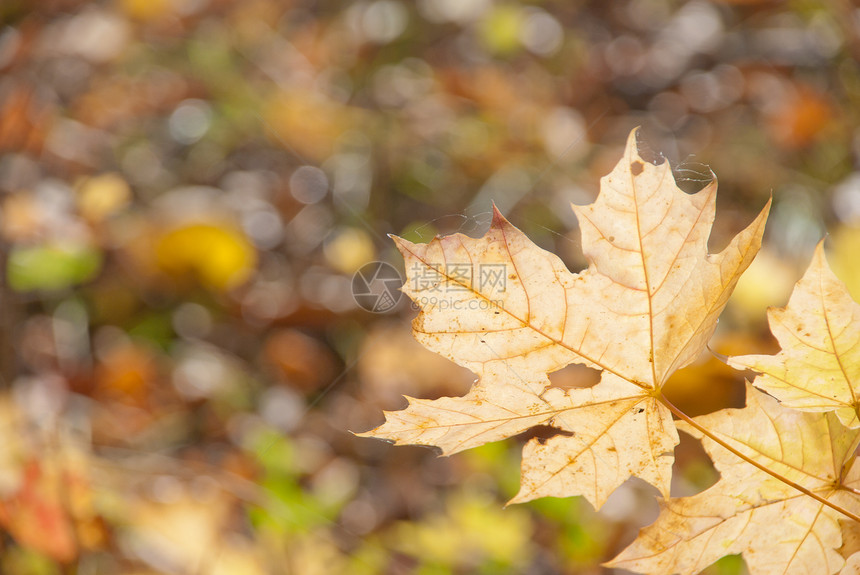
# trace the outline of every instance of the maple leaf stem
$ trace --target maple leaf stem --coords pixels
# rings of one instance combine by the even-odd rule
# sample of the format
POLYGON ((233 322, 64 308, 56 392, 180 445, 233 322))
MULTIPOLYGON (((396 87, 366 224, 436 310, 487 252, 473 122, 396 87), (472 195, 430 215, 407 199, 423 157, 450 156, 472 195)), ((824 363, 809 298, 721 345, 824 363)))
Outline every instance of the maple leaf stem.
POLYGON ((721 439, 678 408, 667 398, 661 393, 656 398, 677 417, 698 430, 702 434, 743 460, 778 480, 855 521, 860 522, 860 516, 849 511, 772 470, 742 453, 721 439))

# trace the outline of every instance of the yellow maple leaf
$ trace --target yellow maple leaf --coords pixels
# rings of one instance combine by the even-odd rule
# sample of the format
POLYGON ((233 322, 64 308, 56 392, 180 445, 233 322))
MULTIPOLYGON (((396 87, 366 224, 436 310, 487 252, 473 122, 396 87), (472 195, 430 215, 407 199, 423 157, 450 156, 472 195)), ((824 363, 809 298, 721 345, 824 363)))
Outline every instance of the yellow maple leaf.
POLYGON ((834 411, 843 424, 853 428, 860 427, 858 412, 860 408, 860 305, 852 299, 845 285, 833 274, 826 261, 822 242, 818 244, 812 262, 801 280, 797 283, 786 308, 769 308, 768 317, 771 330, 783 349, 775 356, 759 355, 736 356, 729 359, 729 365, 741 369, 748 368, 758 373, 753 384, 781 401, 788 407, 809 411, 834 411))
POLYGON ((671 374, 694 360, 703 349, 736 282, 758 251, 769 206, 719 254, 708 255, 707 243, 715 212, 716 181, 692 196, 676 187, 668 161, 654 166, 638 154, 635 130, 629 137, 624 157, 601 183, 601 192, 593 205, 573 207, 580 223, 583 249, 590 266, 579 274, 570 273, 558 257, 537 247, 496 211, 489 232, 477 240, 457 233, 421 245, 394 238, 405 259, 408 278, 403 289, 422 309, 413 324, 414 335, 424 346, 473 371, 479 378, 466 396, 428 400, 410 398, 407 409, 386 413, 386 423, 363 435, 388 439, 400 444, 436 445, 448 454, 514 435, 537 425, 551 425, 562 432, 546 441, 531 440, 524 449, 521 488, 513 503, 545 496, 583 495, 597 508, 630 476, 642 477, 668 497, 674 446, 679 441, 670 410, 664 405, 661 389, 671 374), (547 374, 574 362, 602 371, 600 383, 590 389, 552 389, 547 374))
MULTIPOLYGON (((744 461, 684 421, 678 427, 700 438, 722 477, 716 484, 699 494, 661 502, 662 512, 653 524, 641 530, 636 540, 607 565, 649 574, 697 573, 724 555, 742 553, 752 573, 759 575, 795 573, 834 573, 843 567, 845 560, 837 551, 842 544, 841 513, 744 461)), ((855 490, 860 486, 860 467, 850 466, 860 438, 860 429, 848 429, 832 414, 802 412, 788 408, 749 386, 746 408, 724 410, 695 418, 695 422, 744 455, 828 501, 856 514, 860 509, 860 498, 855 490)))
POLYGON ((257 262, 257 253, 253 245, 242 231, 229 225, 223 225, 219 223, 202 223, 194 222, 169 230, 160 237, 155 248, 155 257, 160 268, 169 274, 180 277, 184 275, 194 276, 202 285, 215 291, 228 291, 241 285, 249 279, 257 262))

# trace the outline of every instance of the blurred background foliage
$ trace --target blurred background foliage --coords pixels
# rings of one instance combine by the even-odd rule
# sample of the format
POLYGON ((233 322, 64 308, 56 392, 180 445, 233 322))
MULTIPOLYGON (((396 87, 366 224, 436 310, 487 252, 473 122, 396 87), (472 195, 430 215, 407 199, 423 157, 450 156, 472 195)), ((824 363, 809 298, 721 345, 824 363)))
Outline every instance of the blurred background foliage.
MULTIPOLYGON (((762 252, 738 288, 711 347, 725 354, 773 351, 763 310, 783 303, 826 230, 832 263, 860 298, 860 11, 848 0, 621 0, 617 1, 367 0, 352 2, 285 0, 1 0, 0 5, 0 358, 0 527, 0 572, 20 574, 396 574, 593 573, 657 515, 653 490, 633 480, 623 486, 599 514, 578 498, 502 507, 517 490, 521 437, 441 460, 430 450, 353 437, 382 422, 381 410, 403 407, 402 394, 430 397, 464 393, 473 376, 423 349, 410 337, 408 301, 386 314, 366 313, 351 298, 352 274, 375 259, 403 267, 386 233, 425 242, 438 233, 483 233, 492 201, 538 244, 561 255, 572 270, 585 266, 570 202, 588 203, 619 156, 629 130, 641 124, 643 148, 672 161, 679 184, 690 192, 719 173, 719 210, 712 245, 717 250, 773 196, 775 203, 762 252)), ((691 415, 742 403, 742 376, 706 355, 671 381, 672 393, 691 415)), ((716 479, 698 444, 685 437, 677 452, 676 494, 693 494, 716 479)), ((570 367, 552 376, 556 386, 591 385, 594 373, 570 367)), ((743 573, 743 561, 732 556, 711 567, 713 573, 743 573)))

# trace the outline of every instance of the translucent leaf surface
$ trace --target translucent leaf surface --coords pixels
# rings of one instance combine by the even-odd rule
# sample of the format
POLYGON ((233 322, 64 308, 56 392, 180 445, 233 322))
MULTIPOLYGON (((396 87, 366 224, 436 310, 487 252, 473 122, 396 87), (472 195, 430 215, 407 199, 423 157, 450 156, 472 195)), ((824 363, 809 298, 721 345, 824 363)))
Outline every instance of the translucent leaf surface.
POLYGON ((496 210, 488 234, 476 239, 455 233, 421 245, 394 238, 406 261, 407 280, 403 289, 422 309, 412 325, 416 339, 428 348, 475 372, 479 378, 466 397, 433 400, 412 399, 405 410, 386 413, 386 423, 366 434, 400 443, 434 445, 447 454, 508 437, 538 425, 552 425, 562 433, 543 442, 532 439, 524 450, 521 489, 514 502, 545 496, 583 495, 599 508, 611 492, 630 476, 641 477, 668 495, 674 446, 679 441, 669 410, 657 400, 663 385, 673 372, 691 362, 703 349, 736 282, 759 249, 767 208, 719 254, 708 255, 707 242, 714 217, 716 181, 692 196, 676 187, 668 161, 654 166, 639 155, 633 131, 621 162, 601 181, 601 192, 593 205, 573 207, 581 225, 583 250, 590 267, 577 275, 569 272, 558 257, 537 247, 496 210), (574 362, 602 371, 601 381, 591 389, 551 389, 547 374, 574 362))
MULTIPOLYGON (((713 487, 697 495, 662 502, 662 511, 656 522, 642 530, 636 540, 608 565, 648 574, 697 573, 724 555, 742 553, 753 574, 834 573, 843 567, 844 559, 837 551, 842 543, 840 513, 752 466, 709 438, 702 438, 703 444, 722 477, 713 487)), ((746 408, 720 411, 694 420, 749 458, 852 512, 860 511, 860 498, 848 490, 857 488, 860 475, 855 468, 843 475, 860 439, 860 430, 848 430, 833 414, 807 413, 786 408, 770 397, 749 387, 746 408)), ((682 422, 678 427, 700 438, 703 434, 682 422)))
POLYGON ((748 368, 760 373, 755 379, 754 385, 768 392, 790 407, 810 411, 835 411, 843 423, 850 427, 860 427, 858 412, 860 405, 860 305, 852 299, 846 287, 829 269, 821 242, 816 249, 814 257, 803 278, 798 282, 786 308, 769 309, 768 316, 771 329, 783 349, 776 356, 754 355, 731 357, 729 363, 736 368, 748 368))

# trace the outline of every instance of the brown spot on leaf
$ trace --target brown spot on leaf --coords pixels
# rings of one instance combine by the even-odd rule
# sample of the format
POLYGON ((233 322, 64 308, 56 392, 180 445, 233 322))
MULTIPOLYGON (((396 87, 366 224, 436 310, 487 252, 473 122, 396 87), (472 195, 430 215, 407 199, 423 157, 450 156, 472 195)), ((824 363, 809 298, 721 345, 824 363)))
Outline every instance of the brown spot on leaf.
POLYGON ((630 168, 631 172, 633 176, 637 176, 643 172, 644 168, 643 163, 637 160, 631 163, 630 168))
POLYGON ((555 437, 570 437, 575 436, 573 432, 566 431, 558 428, 546 425, 538 425, 519 435, 524 439, 535 439, 540 445, 544 445, 551 439, 555 437))

